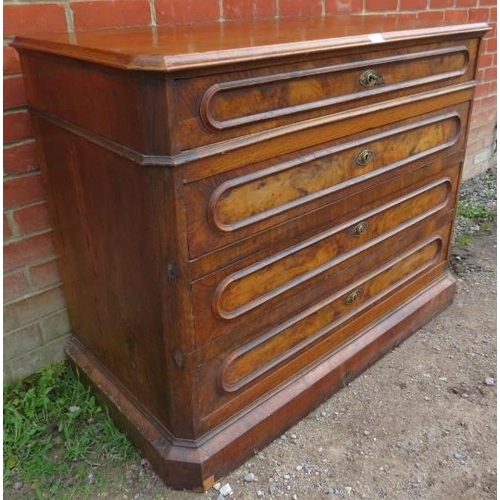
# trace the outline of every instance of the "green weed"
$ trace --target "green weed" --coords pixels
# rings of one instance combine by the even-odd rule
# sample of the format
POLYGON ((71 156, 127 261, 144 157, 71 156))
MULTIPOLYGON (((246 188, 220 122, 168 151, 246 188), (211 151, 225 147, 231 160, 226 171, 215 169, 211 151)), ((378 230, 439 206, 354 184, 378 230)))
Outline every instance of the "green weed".
POLYGON ((497 214, 496 208, 487 207, 479 203, 473 203, 469 201, 465 200, 461 200, 458 204, 458 214, 463 217, 472 220, 479 222, 491 221, 495 219, 497 214))
POLYGON ((11 488, 14 482, 23 482, 22 494, 26 498, 30 494, 35 498, 74 498, 77 492, 79 498, 95 489, 102 479, 99 475, 98 466, 111 461, 122 462, 131 458, 135 452, 127 438, 114 427, 106 410, 99 406, 88 388, 81 383, 77 372, 72 371, 67 364, 61 362, 46 367, 40 372, 23 381, 17 382, 4 389, 4 489, 11 488))
POLYGON ((466 246, 471 244, 473 240, 473 237, 470 235, 460 235, 456 237, 456 240, 455 240, 458 245, 466 246))

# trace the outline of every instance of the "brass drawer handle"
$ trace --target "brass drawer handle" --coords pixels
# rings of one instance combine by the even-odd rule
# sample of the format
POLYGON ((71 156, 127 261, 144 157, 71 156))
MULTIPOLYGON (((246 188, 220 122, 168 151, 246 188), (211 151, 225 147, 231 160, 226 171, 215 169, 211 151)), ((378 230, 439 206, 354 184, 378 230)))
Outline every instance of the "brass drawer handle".
POLYGON ((358 237, 364 234, 367 230, 369 226, 369 222, 367 221, 362 221, 355 225, 352 231, 352 235, 356 237, 358 237))
POLYGON ((365 166, 373 159, 374 155, 373 151, 369 149, 366 149, 362 151, 356 156, 355 161, 358 166, 365 166))
POLYGON ((367 88, 376 86, 384 83, 384 78, 381 74, 376 71, 372 69, 368 69, 361 74, 359 78, 359 81, 362 86, 367 88))
POLYGON ((353 303, 359 299, 362 294, 362 290, 360 289, 356 289, 348 294, 344 301, 345 305, 349 305, 353 303))

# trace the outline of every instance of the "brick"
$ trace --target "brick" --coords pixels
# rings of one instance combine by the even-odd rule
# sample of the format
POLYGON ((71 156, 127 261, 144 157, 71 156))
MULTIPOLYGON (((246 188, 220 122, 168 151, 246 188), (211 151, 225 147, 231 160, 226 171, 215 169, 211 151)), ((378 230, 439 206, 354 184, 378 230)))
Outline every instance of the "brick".
POLYGON ((490 8, 490 14, 488 20, 492 22, 496 22, 497 20, 497 6, 490 8))
POLYGON ((483 54, 479 56, 478 63, 478 68, 483 69, 484 69, 491 66, 494 62, 494 58, 493 54, 483 54))
POLYGON ((223 7, 223 15, 226 20, 243 19, 256 19, 271 18, 276 15, 275 7, 275 3, 268 0, 224 0, 223 7))
POLYGON ((310 0, 306 1, 298 0, 279 0, 279 13, 280 17, 312 16, 321 15, 322 9, 321 0, 310 0))
POLYGON ((397 17, 398 20, 404 21, 406 22, 415 20, 419 17, 417 17, 417 12, 397 12, 399 13, 395 13, 397 17))
POLYGON ((4 307, 4 331, 9 332, 25 326, 37 321, 41 318, 57 312, 66 308, 65 300, 62 291, 60 287, 55 287, 35 294, 29 297, 10 303, 4 307))
POLYGON ((469 133, 468 137, 470 141, 472 141, 476 140, 481 137, 490 132, 490 125, 488 124, 478 124, 474 127, 470 127, 469 133))
POLYGON ((61 337, 61 336, 65 336, 71 332, 71 327, 68 315, 67 310, 62 310, 62 311, 42 319, 39 322, 43 337, 46 342, 48 342, 61 337))
POLYGON ((4 142, 14 142, 29 138, 32 136, 32 131, 31 124, 28 112, 24 110, 4 114, 3 127, 4 125, 4 142))
POLYGON ((3 54, 3 69, 4 75, 11 74, 16 74, 21 72, 21 67, 18 52, 12 47, 4 43, 3 54))
POLYGON ((325 0, 325 11, 327 14, 340 13, 352 13, 361 12, 363 8, 363 0, 325 0))
POLYGON ((427 0, 399 0, 399 6, 398 10, 425 10, 427 7, 427 0))
POLYGON ((29 273, 31 281, 34 287, 39 288, 47 287, 53 285, 57 284, 61 281, 57 264, 57 260, 52 260, 35 266, 33 266, 29 269, 29 273))
POLYGON ((33 236, 4 245, 4 270, 11 270, 23 265, 34 263, 53 257, 55 253, 52 234, 51 232, 33 236))
POLYGON ((14 331, 5 336, 3 340, 4 354, 4 361, 10 360, 25 354, 34 349, 42 346, 42 339, 38 325, 34 324, 14 331))
POLYGON ((468 20, 468 9, 448 9, 450 10, 445 10, 444 15, 444 20, 451 23, 466 23, 468 20))
POLYGON ((471 155, 473 156, 479 151, 483 148, 483 141, 481 140, 478 140, 470 142, 467 145, 466 152, 467 150, 467 155, 471 155))
POLYGON ((50 228, 49 218, 47 204, 43 202, 28 207, 24 207, 14 211, 13 216, 21 234, 26 235, 33 232, 45 230, 50 228))
POLYGON ((444 19, 444 15, 445 11, 443 10, 433 10, 435 11, 431 11, 419 12, 417 14, 417 19, 422 20, 433 23, 434 22, 440 22, 444 19))
POLYGON ((75 30, 80 31, 92 29, 117 27, 146 26, 151 24, 151 12, 148 0, 127 0, 126 2, 102 0, 104 1, 76 2, 70 3, 73 14, 73 19, 75 30))
POLYGON ((491 161, 482 164, 476 165, 471 164, 471 159, 466 157, 465 167, 464 165, 463 181, 476 176, 486 171, 487 169, 492 167, 491 161))
POLYGON ((483 137, 487 145, 491 143, 496 133, 496 129, 494 124, 489 124, 487 123, 471 130, 470 129, 469 136, 469 140, 476 140, 483 137))
POLYGON ((488 8, 473 8, 469 9, 469 16, 468 20, 471 22, 479 22, 488 21, 490 16, 490 9, 488 8))
POLYGON ((4 4, 3 9, 3 15, 4 37, 9 37, 19 35, 30 35, 44 33, 67 31, 67 27, 65 11, 62 5, 54 3, 35 4, 27 3, 22 4, 4 4))
POLYGON ((39 348, 34 349, 23 355, 4 363, 4 375, 10 377, 9 379, 4 379, 4 384, 12 381, 22 379, 38 371, 45 365, 64 359, 64 349, 69 338, 65 336, 54 341, 39 348))
POLYGON ((4 209, 17 207, 44 200, 46 198, 45 191, 40 172, 36 172, 14 177, 6 178, 3 183, 4 193, 4 209))
POLYGON ((455 6, 458 7, 473 7, 477 5, 478 1, 479 0, 455 0, 455 6))
POLYGON ((478 99, 483 97, 489 95, 490 91, 490 82, 479 83, 475 90, 475 99, 478 99))
POLYGON ((497 51, 497 39, 495 38, 491 38, 485 41, 486 51, 488 53, 496 53, 497 51))
POLYGON ((493 5, 497 5, 497 0, 479 0, 479 5, 482 6, 493 5))
POLYGON ((483 125, 487 123, 495 123, 496 119, 496 109, 479 109, 474 103, 474 110, 471 121, 471 127, 476 127, 480 125, 483 125))
POLYGON ((6 385, 10 383, 15 380, 14 377, 10 364, 4 362, 3 365, 3 384, 6 385))
POLYGON ((397 9, 398 0, 365 0, 365 11, 380 11, 393 10, 397 9))
POLYGON ((490 67, 484 69, 480 71, 480 81, 484 82, 487 81, 491 81, 496 80, 497 76, 497 68, 495 67, 490 67))
POLYGON ((493 120, 494 116, 496 116, 496 107, 488 109, 481 102, 477 101, 475 103, 474 101, 472 120, 471 126, 474 127, 487 123, 493 120))
POLYGON ((201 2, 198 0, 156 0, 154 1, 158 25, 172 23, 192 23, 200 21, 211 21, 220 19, 220 12, 218 0, 205 0, 201 2))
POLYGON ((4 174, 16 174, 30 172, 38 170, 38 164, 36 154, 36 144, 34 140, 30 140, 26 142, 8 145, 3 150, 3 160, 4 174))
POLYGON ((454 5, 454 0, 429 0, 429 8, 432 9, 438 9, 443 8, 450 7, 454 5))
POLYGON ((480 99, 477 99, 476 102, 485 109, 493 109, 496 107, 496 103, 497 101, 496 96, 487 96, 489 97, 484 97, 480 99))
POLYGON ((15 77, 4 78, 3 92, 3 103, 4 109, 23 106, 26 105, 26 94, 24 85, 24 81, 22 76, 13 76, 15 77))
POLYGON ((478 141, 476 140, 481 139, 485 136, 481 135, 481 128, 483 127, 479 127, 477 130, 473 130, 469 131, 469 141, 478 141))
POLYGON ((4 275, 3 288, 3 298, 4 302, 8 302, 27 294, 29 290, 29 284, 23 272, 17 272, 12 274, 4 275))
POLYGON ((480 163, 482 163, 490 159, 491 155, 491 150, 490 148, 486 148, 482 150, 477 154, 474 157, 473 163, 476 165, 480 163))
POLYGON ((489 29, 488 31, 485 35, 485 40, 496 38, 497 28, 497 22, 489 22, 489 29))
POLYGON ((3 236, 4 240, 7 239, 11 238, 13 235, 13 231, 9 220, 7 216, 4 212, 3 217, 3 236))

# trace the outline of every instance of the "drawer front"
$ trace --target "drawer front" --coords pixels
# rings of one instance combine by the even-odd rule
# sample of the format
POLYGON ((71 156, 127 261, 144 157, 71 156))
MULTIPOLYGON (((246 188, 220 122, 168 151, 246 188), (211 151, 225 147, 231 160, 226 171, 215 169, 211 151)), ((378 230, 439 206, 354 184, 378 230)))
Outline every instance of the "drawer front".
POLYGON ((462 147, 469 103, 464 104, 402 122, 395 126, 373 131, 370 135, 350 139, 339 144, 335 143, 273 160, 270 164, 258 164, 186 185, 184 193, 188 240, 190 256, 195 257, 302 214, 341 197, 346 187, 353 189, 361 184, 420 160, 424 161, 439 153, 450 153, 462 147))
POLYGON ((405 193, 395 193, 393 198, 385 203, 381 203, 368 212, 361 210, 357 217, 319 233, 313 237, 282 249, 254 262, 242 261, 195 281, 192 286, 192 293, 195 306, 194 321, 197 345, 201 346, 249 322, 262 321, 264 315, 270 310, 278 308, 286 315, 292 313, 306 301, 325 293, 331 293, 349 278, 348 274, 339 279, 340 272, 353 266, 367 270, 377 266, 395 252, 393 245, 401 246, 401 234, 412 232, 417 224, 449 212, 452 208, 457 187, 457 178, 445 175, 454 171, 450 169, 432 179, 427 179, 423 186, 414 187, 405 193), (293 299, 297 296, 301 296, 301 302, 293 299))
POLYGON ((368 325, 419 292, 444 272, 446 264, 447 247, 451 232, 451 223, 436 229, 425 238, 414 241, 395 257, 389 258, 380 266, 368 272, 357 274, 350 268, 351 280, 332 294, 325 294, 315 303, 282 321, 261 330, 258 336, 246 342, 235 342, 237 346, 225 345, 226 349, 219 349, 214 358, 204 357, 209 360, 200 370, 200 387, 199 404, 205 425, 213 426, 286 381, 323 356, 334 351, 368 325))
POLYGON ((340 112, 347 109, 390 99, 404 95, 473 79, 474 59, 477 48, 477 39, 457 42, 447 42, 366 52, 361 61, 358 53, 266 68, 179 80, 175 82, 175 115, 178 126, 178 139, 180 151, 284 125, 318 116, 340 112))

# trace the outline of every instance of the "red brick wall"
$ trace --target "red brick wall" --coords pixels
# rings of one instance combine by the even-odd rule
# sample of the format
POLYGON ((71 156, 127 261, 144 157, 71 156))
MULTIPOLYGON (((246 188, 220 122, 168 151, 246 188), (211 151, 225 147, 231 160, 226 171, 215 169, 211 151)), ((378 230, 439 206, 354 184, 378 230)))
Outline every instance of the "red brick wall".
POLYGON ((44 189, 35 154, 35 145, 26 108, 25 94, 18 57, 8 44, 15 35, 121 26, 161 24, 173 22, 184 23, 212 20, 224 22, 242 18, 261 18, 334 14, 338 12, 350 12, 356 15, 383 16, 389 12, 411 19, 444 20, 451 23, 474 21, 489 21, 493 27, 482 47, 476 100, 473 113, 466 165, 466 177, 486 169, 491 164, 496 114, 496 0, 158 0, 34 1, 27 3, 4 3, 4 272, 4 380, 26 376, 43 365, 62 356, 62 347, 70 330, 57 269, 50 226, 47 216, 44 189))

